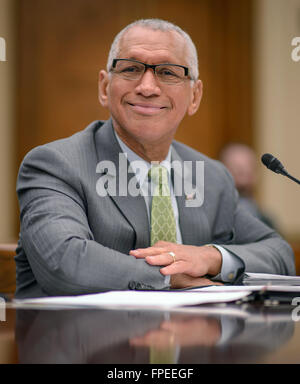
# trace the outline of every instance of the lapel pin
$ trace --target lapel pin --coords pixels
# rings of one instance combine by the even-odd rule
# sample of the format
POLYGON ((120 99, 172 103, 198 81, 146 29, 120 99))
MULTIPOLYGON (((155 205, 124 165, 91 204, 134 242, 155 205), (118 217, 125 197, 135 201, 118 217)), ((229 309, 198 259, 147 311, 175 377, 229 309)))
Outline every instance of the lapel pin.
POLYGON ((196 199, 195 198, 196 192, 192 192, 194 193, 186 194, 185 195, 185 200, 189 200, 188 201, 196 199))

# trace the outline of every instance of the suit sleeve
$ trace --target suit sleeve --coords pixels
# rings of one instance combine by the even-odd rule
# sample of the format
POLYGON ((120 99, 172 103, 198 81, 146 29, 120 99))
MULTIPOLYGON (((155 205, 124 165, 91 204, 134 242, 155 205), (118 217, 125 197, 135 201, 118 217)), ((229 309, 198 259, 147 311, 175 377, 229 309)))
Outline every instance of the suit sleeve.
POLYGON ((52 147, 44 146, 35 149, 26 156, 20 168, 17 185, 17 191, 20 205, 22 246, 34 275, 38 283, 47 295, 71 295, 97 292, 110 289, 128 289, 130 284, 137 282, 140 284, 158 289, 165 288, 165 278, 159 271, 158 267, 149 266, 144 260, 138 260, 130 256, 104 246, 95 241, 87 217, 87 206, 77 167, 65 158, 61 152, 52 147))

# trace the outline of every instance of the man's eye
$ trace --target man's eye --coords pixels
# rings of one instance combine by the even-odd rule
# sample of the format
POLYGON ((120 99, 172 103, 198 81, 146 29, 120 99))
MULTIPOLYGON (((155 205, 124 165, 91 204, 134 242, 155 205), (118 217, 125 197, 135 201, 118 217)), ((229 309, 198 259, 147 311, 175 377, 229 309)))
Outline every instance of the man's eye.
POLYGON ((175 71, 168 68, 163 68, 159 70, 159 75, 166 77, 178 77, 178 75, 175 71))
POLYGON ((121 68, 121 72, 126 73, 135 73, 139 72, 137 73, 141 72, 141 68, 134 66, 129 66, 131 67, 126 67, 122 69, 121 68))

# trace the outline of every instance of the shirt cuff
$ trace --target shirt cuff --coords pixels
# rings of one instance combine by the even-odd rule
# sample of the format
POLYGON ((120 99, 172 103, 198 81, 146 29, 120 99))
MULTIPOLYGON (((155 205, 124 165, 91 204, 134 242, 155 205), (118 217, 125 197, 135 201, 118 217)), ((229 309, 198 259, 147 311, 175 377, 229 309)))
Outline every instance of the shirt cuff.
POLYGON ((222 264, 221 271, 218 275, 213 277, 212 280, 220 280, 224 282, 233 283, 237 277, 239 271, 243 268, 243 264, 241 260, 239 258, 222 247, 218 245, 212 244, 213 246, 219 250, 222 255, 222 264))

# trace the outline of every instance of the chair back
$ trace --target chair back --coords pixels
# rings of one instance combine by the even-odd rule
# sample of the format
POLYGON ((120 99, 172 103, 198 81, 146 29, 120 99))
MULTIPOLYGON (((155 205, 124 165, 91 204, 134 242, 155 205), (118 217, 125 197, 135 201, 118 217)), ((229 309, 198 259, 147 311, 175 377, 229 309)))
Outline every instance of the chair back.
POLYGON ((15 293, 16 283, 16 268, 15 264, 14 257, 16 253, 17 244, 13 243, 9 243, 5 244, 0 243, 0 293, 11 294, 15 293))

